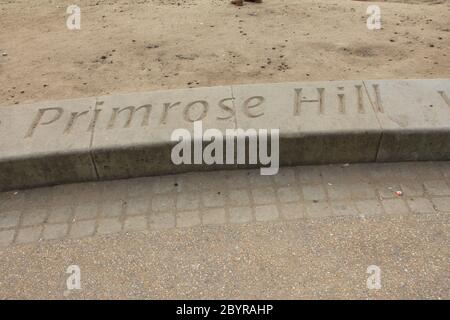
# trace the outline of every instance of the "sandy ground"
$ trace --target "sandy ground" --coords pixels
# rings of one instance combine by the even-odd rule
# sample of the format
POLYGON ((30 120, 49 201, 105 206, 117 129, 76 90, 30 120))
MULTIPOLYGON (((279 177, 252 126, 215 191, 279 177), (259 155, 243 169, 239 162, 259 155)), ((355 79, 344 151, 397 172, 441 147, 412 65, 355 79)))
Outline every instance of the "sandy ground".
POLYGON ((448 215, 415 215, 407 217, 373 217, 363 220, 352 217, 345 217, 273 223, 264 223, 240 226, 200 227, 158 232, 124 234, 10 247, 0 250, 0 299, 60 299, 66 297, 70 299, 133 299, 137 298, 158 299, 400 299, 449 299, 448 262, 448 215), (81 271, 81 290, 66 290, 67 266, 77 264, 81 271), (365 272, 370 264, 381 268, 381 290, 368 290, 365 284, 369 275, 365 272))
POLYGON ((436 1, 376 2, 381 8, 382 30, 369 31, 366 26, 368 2, 360 1, 312 0, 268 0, 262 4, 247 3, 240 8, 230 5, 228 1, 210 0, 80 0, 75 2, 81 7, 81 31, 69 31, 66 26, 66 9, 73 1, 0 0, 0 105, 66 98, 82 97, 119 92, 232 84, 316 80, 395 78, 437 78, 450 76, 450 1, 436 1))

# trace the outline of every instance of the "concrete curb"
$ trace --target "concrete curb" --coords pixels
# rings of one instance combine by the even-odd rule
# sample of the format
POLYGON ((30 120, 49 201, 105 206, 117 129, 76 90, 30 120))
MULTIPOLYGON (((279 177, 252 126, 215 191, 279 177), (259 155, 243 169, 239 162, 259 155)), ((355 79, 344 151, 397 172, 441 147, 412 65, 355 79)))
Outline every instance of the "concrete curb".
POLYGON ((215 128, 223 132, 227 129, 280 129, 280 165, 323 164, 332 163, 419 160, 450 160, 450 79, 427 80, 385 80, 313 82, 228 86, 114 95, 92 98, 0 107, 0 190, 6 190, 62 183, 112 179, 195 171, 242 167, 242 165, 173 165, 169 157, 174 143, 170 141, 172 130, 185 128, 192 132, 193 121, 202 120, 204 129, 215 128))

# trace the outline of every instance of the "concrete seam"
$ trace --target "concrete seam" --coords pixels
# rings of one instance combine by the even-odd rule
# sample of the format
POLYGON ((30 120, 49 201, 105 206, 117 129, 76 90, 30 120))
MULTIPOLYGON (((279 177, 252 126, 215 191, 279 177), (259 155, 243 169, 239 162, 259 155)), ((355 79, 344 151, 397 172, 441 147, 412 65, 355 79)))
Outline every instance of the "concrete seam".
POLYGON ((378 111, 377 111, 371 98, 365 81, 363 79, 362 81, 363 85, 370 104, 377 120, 378 124, 380 128, 380 134, 378 143, 375 157, 374 162, 378 162, 380 149, 382 140, 384 133, 384 131, 379 118, 378 117, 378 111))
POLYGON ((374 161, 375 162, 379 162, 379 155, 381 147, 382 140, 384 136, 384 132, 382 131, 379 138, 377 149, 376 155, 374 161))
POLYGON ((230 86, 231 95, 232 99, 232 101, 234 112, 234 117, 235 129, 239 128, 238 127, 237 120, 237 113, 238 115, 237 109, 235 103, 235 98, 233 88, 233 86, 230 86))
MULTIPOLYGON (((99 175, 97 166, 94 155, 93 154, 93 147, 92 149, 94 137, 96 125, 96 122, 94 122, 92 129, 90 140, 89 149, 89 153, 92 165, 94 169, 95 174, 95 178, 97 181, 100 180, 100 176, 99 175)), ((98 102, 98 97, 95 97, 95 103, 94 110, 94 114, 96 114, 98 102)), ((93 120, 96 121, 96 120, 97 119, 93 120)))

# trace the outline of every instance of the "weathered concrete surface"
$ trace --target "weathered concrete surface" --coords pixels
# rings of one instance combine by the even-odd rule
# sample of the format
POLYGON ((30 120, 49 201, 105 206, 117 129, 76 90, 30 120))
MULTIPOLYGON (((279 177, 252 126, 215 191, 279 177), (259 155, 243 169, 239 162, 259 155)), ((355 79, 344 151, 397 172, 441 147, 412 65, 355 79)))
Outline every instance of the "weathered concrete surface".
POLYGON ((49 102, 26 105, 5 107, 0 110, 0 190, 75 181, 83 181, 97 179, 89 151, 92 130, 88 130, 88 127, 81 127, 80 123, 86 115, 81 112, 93 110, 95 105, 95 98, 53 102, 49 102))
POLYGON ((189 171, 189 167, 173 164, 171 160, 171 150, 176 143, 169 140, 174 129, 185 128, 193 134, 193 121, 202 121, 203 130, 214 128, 223 132, 228 128, 235 128, 235 120, 232 113, 233 109, 231 87, 214 87, 208 88, 173 90, 98 97, 98 108, 102 113, 106 112, 106 116, 99 117, 94 135, 92 147, 93 158, 97 167, 99 179, 105 179, 129 177, 136 177, 148 175, 174 173, 184 171, 189 171))
POLYGON ((280 161, 281 165, 325 163, 361 162, 411 160, 450 160, 450 79, 406 80, 338 81, 231 86, 138 93, 0 108, 0 190, 77 181, 134 177, 187 171, 232 168, 236 165, 174 165, 169 157, 174 143, 169 140, 174 129, 183 128, 193 131, 193 121, 202 120, 204 129, 215 128, 222 132, 226 129, 280 129, 280 161))
POLYGON ((383 130, 383 134, 380 145, 377 160, 382 161, 429 160, 446 160, 450 158, 450 79, 435 79, 433 80, 402 80, 368 81, 364 82, 371 98, 374 103, 374 107, 383 130))
POLYGON ((381 128, 378 122, 362 81, 330 81, 328 82, 294 83, 262 85, 233 86, 233 93, 236 99, 238 127, 246 129, 253 128, 259 129, 270 128, 280 128, 280 162, 285 165, 355 162, 362 162, 375 161, 381 132, 381 128), (259 106, 248 108, 253 106, 260 102, 259 106))

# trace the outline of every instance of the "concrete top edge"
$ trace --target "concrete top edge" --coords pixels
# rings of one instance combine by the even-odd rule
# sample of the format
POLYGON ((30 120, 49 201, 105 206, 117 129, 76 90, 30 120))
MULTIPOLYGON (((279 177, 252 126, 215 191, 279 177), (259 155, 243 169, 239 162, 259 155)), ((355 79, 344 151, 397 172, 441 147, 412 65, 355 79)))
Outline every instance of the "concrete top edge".
POLYGON ((276 82, 270 83, 233 84, 225 85, 188 88, 161 89, 145 91, 120 92, 102 95, 70 98, 58 100, 47 100, 31 101, 23 103, 10 105, 0 103, 0 110, 3 108, 14 107, 14 108, 39 104, 51 104, 84 101, 91 99, 101 100, 106 97, 121 96, 129 96, 137 94, 155 94, 188 91, 193 92, 212 89, 224 89, 248 86, 252 87, 263 86, 282 86, 284 85, 289 86, 301 83, 313 85, 316 83, 324 83, 331 84, 337 82, 343 83, 362 82, 369 82, 380 81, 387 82, 410 81, 414 82, 425 81, 450 81, 450 76, 447 78, 419 79, 418 78, 404 79, 367 79, 325 80, 303 81, 276 82))

